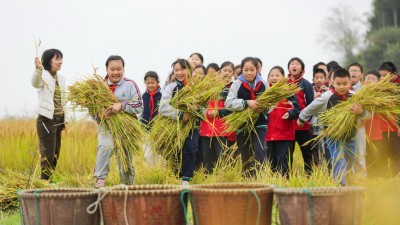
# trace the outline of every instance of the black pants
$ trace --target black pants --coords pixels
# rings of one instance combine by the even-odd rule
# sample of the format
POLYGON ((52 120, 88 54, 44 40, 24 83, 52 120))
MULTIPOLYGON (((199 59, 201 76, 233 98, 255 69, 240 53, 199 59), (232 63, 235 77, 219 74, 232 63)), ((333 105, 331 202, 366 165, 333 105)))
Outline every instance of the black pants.
POLYGON ((270 163, 272 171, 274 172, 278 172, 283 176, 287 178, 289 177, 289 154, 292 150, 294 147, 294 141, 287 140, 284 140, 280 141, 271 141, 267 142, 267 150, 266 148, 268 162, 270 163))
POLYGON ((266 128, 257 128, 256 131, 250 134, 244 133, 237 133, 237 141, 238 149, 240 153, 242 159, 243 167, 243 172, 245 176, 255 176, 255 171, 259 166, 265 162, 265 144, 266 128), (254 159, 253 157, 254 154, 254 159))
POLYGON ((202 146, 198 149, 203 153, 203 160, 204 166, 207 172, 212 173, 217 162, 223 151, 223 145, 227 145, 227 137, 211 137, 201 136, 200 139, 200 146, 202 146))
MULTIPOLYGON (((309 176, 312 172, 312 153, 311 144, 308 144, 304 146, 303 145, 310 140, 311 140, 311 135, 309 130, 296 130, 295 133, 295 139, 300 147, 301 150, 304 163, 304 169, 309 176)), ((290 154, 291 165, 292 167, 293 160, 294 148, 292 148, 292 150, 290 154)))
POLYGON ((196 157, 196 152, 198 147, 199 137, 199 130, 200 129, 196 128, 190 132, 188 137, 185 139, 182 151, 182 159, 181 174, 181 178, 192 178, 194 174, 196 157))
POLYGON ((64 116, 54 116, 53 119, 49 119, 41 115, 39 115, 37 119, 36 128, 37 126, 37 131, 39 138, 39 143, 41 158, 41 179, 45 179, 48 180, 52 174, 52 170, 54 170, 57 164, 57 161, 59 157, 61 145, 61 131, 65 128, 64 121, 64 116))

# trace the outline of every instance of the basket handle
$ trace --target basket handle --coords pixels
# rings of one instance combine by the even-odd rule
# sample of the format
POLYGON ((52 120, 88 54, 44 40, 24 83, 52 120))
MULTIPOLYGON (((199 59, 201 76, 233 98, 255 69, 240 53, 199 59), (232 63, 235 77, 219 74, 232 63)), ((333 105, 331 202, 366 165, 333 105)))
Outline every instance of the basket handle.
POLYGON ((186 193, 188 196, 188 198, 191 203, 193 214, 196 224, 199 225, 198 218, 196 211, 195 205, 194 204, 193 197, 189 191, 190 190, 186 189, 184 190, 183 190, 180 196, 181 203, 183 207, 184 214, 186 225, 189 225, 189 222, 187 216, 187 208, 184 197, 185 197, 186 193))

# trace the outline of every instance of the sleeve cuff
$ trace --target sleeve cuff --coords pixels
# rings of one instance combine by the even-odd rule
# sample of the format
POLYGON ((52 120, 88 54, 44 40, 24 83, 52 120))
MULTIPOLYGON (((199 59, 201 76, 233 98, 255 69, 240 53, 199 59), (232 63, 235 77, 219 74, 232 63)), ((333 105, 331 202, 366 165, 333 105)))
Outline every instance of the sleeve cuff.
POLYGON ((247 100, 243 100, 243 108, 245 108, 249 105, 247 105, 247 100))

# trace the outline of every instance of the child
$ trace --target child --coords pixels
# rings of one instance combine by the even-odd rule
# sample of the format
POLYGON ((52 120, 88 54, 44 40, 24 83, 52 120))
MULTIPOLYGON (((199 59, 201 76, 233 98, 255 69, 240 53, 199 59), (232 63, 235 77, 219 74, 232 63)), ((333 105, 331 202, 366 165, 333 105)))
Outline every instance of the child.
MULTIPOLYGON (((314 100, 311 104, 301 111, 297 124, 301 127, 304 126, 305 122, 311 118, 311 116, 315 116, 333 107, 342 101, 346 101, 354 92, 350 91, 351 84, 349 72, 345 69, 341 68, 336 70, 333 76, 333 82, 334 90, 330 90, 326 92, 320 97, 314 100)), ((340 149, 340 144, 336 141, 332 139, 327 139, 327 145, 332 156, 333 172, 333 178, 339 181, 341 185, 346 185, 346 171, 352 168, 355 155, 355 146, 356 144, 354 140, 357 130, 355 129, 350 136, 350 138, 346 141, 344 149, 340 149)), ((351 104, 350 111, 355 114, 361 115, 361 119, 368 119, 370 113, 357 104, 351 104)))
MULTIPOLYGON (((266 144, 267 158, 271 164, 271 169, 275 172, 279 172, 283 176, 289 178, 289 153, 294 146, 295 134, 295 124, 293 120, 297 118, 300 112, 300 108, 297 102, 296 96, 292 96, 286 100, 283 100, 278 103, 276 108, 269 114, 269 123, 266 138, 267 146, 266 144)), ((279 66, 275 66, 269 71, 268 78, 270 87, 280 80, 284 78, 284 72, 283 68, 279 66)))
POLYGON ((196 66, 191 75, 194 76, 199 76, 204 77, 207 73, 207 72, 206 68, 202 65, 197 65, 199 66, 196 66))
MULTIPOLYGON (((242 73, 229 89, 229 93, 225 103, 225 108, 226 108, 232 111, 241 111, 248 107, 255 111, 260 111, 259 107, 260 107, 259 103, 255 100, 257 96, 263 93, 268 87, 262 80, 261 76, 257 72, 257 60, 252 57, 246 57, 241 63, 242 73)), ((261 113, 255 123, 255 132, 248 134, 241 132, 237 132, 237 143, 239 151, 240 152, 243 164, 243 170, 245 174, 255 176, 255 170, 249 171, 255 164, 254 160, 251 160, 253 155, 256 162, 260 164, 264 163, 265 159, 265 144, 266 126, 267 122, 266 115, 270 112, 268 109, 261 113), (250 140, 246 139, 250 136, 250 140)))
MULTIPOLYGON (((106 66, 107 76, 106 81, 110 88, 110 89, 119 102, 112 103, 104 112, 103 115, 98 115, 104 119, 106 119, 111 115, 123 111, 134 116, 142 111, 143 108, 141 96, 139 89, 134 81, 124 77, 124 61, 122 57, 117 55, 111 55, 107 60, 105 64, 106 66)), ((108 176, 109 170, 109 165, 110 157, 114 149, 114 143, 110 132, 101 125, 99 125, 97 134, 98 142, 96 162, 94 175, 97 179, 95 186, 95 188, 100 188, 105 186, 105 180, 108 176)), ((129 163, 127 171, 122 171, 120 161, 118 164, 120 172, 120 176, 123 183, 128 185, 133 184, 134 174, 132 158, 130 151, 125 150, 125 154, 129 163)))
MULTIPOLYGON (((314 99, 315 99, 321 96, 324 92, 328 90, 328 89, 325 85, 327 75, 325 71, 325 70, 317 68, 318 69, 313 70, 313 79, 314 95, 314 99)), ((325 159, 328 163, 328 167, 330 166, 329 161, 331 157, 330 156, 329 151, 326 151, 325 145, 324 141, 320 141, 316 142, 313 141, 311 146, 313 155, 313 161, 315 165, 319 165, 322 159, 325 159)), ((316 138, 319 134, 320 133, 322 128, 318 125, 318 121, 317 117, 312 117, 310 124, 312 139, 316 138)))
MULTIPOLYGON (((296 57, 289 60, 288 65, 289 74, 288 77, 290 78, 289 83, 296 84, 302 89, 296 93, 298 102, 300 106, 301 110, 308 106, 314 99, 314 93, 312 85, 305 79, 303 78, 305 67, 304 62, 299 58, 296 57)), ((312 172, 312 152, 310 144, 304 145, 307 141, 311 140, 310 127, 307 121, 304 126, 300 127, 296 125, 295 139, 298 143, 301 150, 304 163, 304 168, 309 176, 312 172)), ((293 158, 294 148, 292 149, 290 157, 293 163, 293 158)))
POLYGON ((361 80, 363 77, 363 67, 357 62, 353 62, 355 63, 351 63, 347 68, 351 76, 351 81, 352 87, 350 88, 356 92, 361 88, 361 80))
POLYGON ((258 62, 257 67, 257 73, 261 75, 263 63, 262 64, 262 60, 256 57, 255 58, 257 61, 258 62))
MULTIPOLYGON (((179 119, 185 123, 189 121, 190 117, 194 117, 191 114, 182 112, 177 109, 173 108, 170 104, 171 99, 187 84, 188 79, 190 75, 190 69, 188 72, 189 62, 184 59, 177 59, 172 65, 173 70, 175 78, 175 82, 168 85, 165 90, 162 96, 159 111, 160 114, 164 116, 174 120, 179 119)), ((197 146, 198 148, 199 132, 197 127, 190 132, 189 136, 185 139, 182 151, 182 162, 180 176, 182 185, 189 185, 189 183, 194 174, 197 146)))
POLYGON ((214 63, 210 63, 207 67, 206 70, 208 75, 210 73, 215 73, 219 71, 220 69, 218 65, 219 64, 214 63))
POLYGON ((144 82, 146 87, 146 91, 143 95, 142 97, 143 101, 143 109, 141 117, 141 122, 146 125, 150 125, 151 120, 155 118, 158 114, 158 107, 162 96, 161 91, 159 84, 159 78, 157 73, 153 71, 149 71, 145 74, 144 78, 144 82))
POLYGON ((65 100, 62 92, 65 88, 65 80, 63 76, 58 73, 63 62, 63 55, 61 51, 57 49, 48 49, 42 55, 41 62, 36 56, 35 61, 35 70, 31 82, 33 86, 38 89, 39 98, 39 102, 37 110, 38 116, 36 124, 39 139, 39 143, 41 158, 41 179, 48 180, 51 178, 52 172, 56 167, 60 152, 61 144, 61 131, 65 128, 64 121, 64 110, 65 100))
POLYGON ((197 66, 205 64, 204 63, 204 57, 199 53, 192 53, 189 58, 188 60, 189 64, 192 69, 195 69, 197 66))
POLYGON ((234 82, 241 73, 241 65, 239 64, 235 66, 234 74, 233 75, 233 79, 232 79, 234 82))
POLYGON ((223 150, 223 146, 227 145, 228 138, 229 134, 224 133, 225 126, 222 118, 228 115, 232 112, 224 108, 224 104, 230 87, 231 86, 230 79, 233 74, 234 70, 234 64, 228 61, 221 64, 221 71, 220 75, 228 82, 224 88, 221 93, 221 99, 219 100, 210 101, 206 112, 206 116, 207 120, 201 121, 200 128, 200 150, 203 154, 203 161, 207 172, 212 172, 217 161, 221 154, 223 150))

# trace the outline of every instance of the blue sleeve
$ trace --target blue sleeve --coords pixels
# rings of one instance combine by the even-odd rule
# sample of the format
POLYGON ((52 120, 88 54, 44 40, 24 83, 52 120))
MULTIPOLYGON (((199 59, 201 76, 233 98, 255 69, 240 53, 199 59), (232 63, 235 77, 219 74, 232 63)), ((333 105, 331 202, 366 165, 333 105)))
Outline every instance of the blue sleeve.
POLYGON ((304 83, 303 92, 305 95, 306 103, 305 101, 306 105, 307 107, 314 99, 314 92, 313 87, 308 81, 304 80, 304 83))
POLYGON ((289 97, 287 100, 291 102, 293 106, 293 109, 292 109, 288 111, 289 113, 289 118, 287 119, 292 120, 293 120, 297 118, 299 116, 301 109, 299 103, 298 105, 297 95, 296 95, 289 97))

